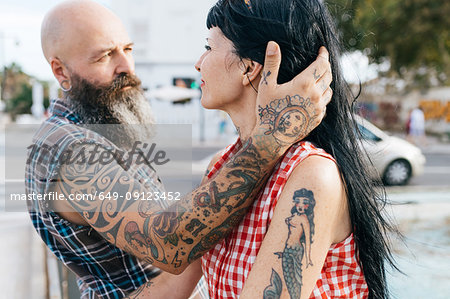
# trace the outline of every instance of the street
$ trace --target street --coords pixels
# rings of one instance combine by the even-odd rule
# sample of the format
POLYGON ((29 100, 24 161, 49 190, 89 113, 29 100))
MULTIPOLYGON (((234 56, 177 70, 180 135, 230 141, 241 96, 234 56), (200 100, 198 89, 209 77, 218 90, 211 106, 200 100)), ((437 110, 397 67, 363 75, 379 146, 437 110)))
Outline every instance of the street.
POLYGON ((426 161, 426 165, 425 169, 424 174, 418 177, 412 178, 408 186, 411 187, 422 187, 426 186, 443 187, 450 187, 450 154, 443 152, 425 152, 426 161))

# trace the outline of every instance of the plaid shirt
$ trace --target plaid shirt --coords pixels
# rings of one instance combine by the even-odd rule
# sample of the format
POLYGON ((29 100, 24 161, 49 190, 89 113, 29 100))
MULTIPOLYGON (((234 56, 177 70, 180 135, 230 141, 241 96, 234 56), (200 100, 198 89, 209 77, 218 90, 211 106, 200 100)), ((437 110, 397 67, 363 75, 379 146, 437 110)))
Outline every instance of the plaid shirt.
MULTIPOLYGON (((50 250, 69 268, 79 277, 78 281, 83 298, 122 298, 146 282, 159 274, 160 270, 136 258, 108 242, 89 226, 75 225, 61 218, 43 201, 36 201, 28 203, 28 208, 34 227, 50 250)), ((72 146, 81 142, 96 144, 110 148, 117 148, 111 142, 94 132, 78 126, 81 122, 64 101, 59 99, 52 102, 50 109, 52 115, 43 123, 33 139, 34 146, 28 153, 29 158, 26 169, 26 194, 45 194, 50 190, 52 181, 58 176, 58 158, 64 151, 72 146), (44 148, 51 149, 51 151, 41 150, 44 148)), ((129 170, 135 179, 144 180, 149 190, 161 192, 163 187, 155 173, 151 168, 145 165, 141 165, 129 170)), ((159 201, 163 206, 165 201, 159 201)))
MULTIPOLYGON (((318 155, 335 161, 332 156, 308 142, 301 142, 292 146, 281 161, 275 168, 258 200, 255 201, 246 215, 237 228, 234 229, 230 235, 202 257, 202 266, 204 275, 208 283, 210 298, 238 298, 247 277, 250 272, 269 226, 278 200, 286 183, 295 167, 306 158, 312 155, 318 155)), ((357 261, 353 235, 350 235, 346 240, 332 246, 329 250, 319 278, 310 298, 368 298, 368 290, 363 273, 357 261)), ((212 177, 223 164, 240 149, 241 145, 239 138, 236 143, 230 146, 223 152, 222 156, 209 172, 208 177, 212 177)))

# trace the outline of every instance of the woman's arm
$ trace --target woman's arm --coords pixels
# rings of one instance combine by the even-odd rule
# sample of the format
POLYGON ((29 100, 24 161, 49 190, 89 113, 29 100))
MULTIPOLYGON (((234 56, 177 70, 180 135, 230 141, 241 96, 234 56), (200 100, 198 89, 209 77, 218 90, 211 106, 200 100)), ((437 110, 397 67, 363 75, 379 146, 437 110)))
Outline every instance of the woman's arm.
POLYGON ((270 226, 249 276, 246 281, 240 298, 309 298, 318 278, 328 251, 331 245, 344 239, 351 233, 346 203, 346 198, 343 185, 336 164, 331 160, 318 156, 313 156, 306 159, 296 167, 286 184, 275 209, 270 226))
POLYGON ((304 232, 305 240, 305 262, 307 269, 309 266, 313 266, 313 264, 311 260, 311 231, 309 222, 307 218, 305 216, 303 219, 303 224, 302 224, 304 232))

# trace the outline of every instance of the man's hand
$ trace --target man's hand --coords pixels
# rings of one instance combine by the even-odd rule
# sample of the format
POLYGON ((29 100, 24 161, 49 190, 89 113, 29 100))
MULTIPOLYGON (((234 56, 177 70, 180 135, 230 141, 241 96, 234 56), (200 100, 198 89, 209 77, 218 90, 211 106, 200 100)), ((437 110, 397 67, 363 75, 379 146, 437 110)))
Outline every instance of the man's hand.
POLYGON ((252 135, 260 149, 268 153, 280 154, 291 145, 307 136, 321 121, 325 115, 326 105, 330 102, 332 95, 330 85, 332 77, 328 51, 324 47, 320 48, 318 57, 310 66, 292 80, 282 85, 277 84, 278 71, 281 61, 281 53, 278 45, 274 42, 269 42, 266 53, 264 68, 257 98, 257 124, 252 135))

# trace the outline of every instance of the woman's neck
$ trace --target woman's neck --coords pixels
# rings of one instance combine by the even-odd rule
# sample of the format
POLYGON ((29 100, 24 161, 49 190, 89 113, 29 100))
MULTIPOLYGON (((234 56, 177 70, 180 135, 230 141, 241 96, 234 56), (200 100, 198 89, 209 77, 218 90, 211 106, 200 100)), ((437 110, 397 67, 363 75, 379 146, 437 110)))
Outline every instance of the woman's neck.
POLYGON ((247 96, 243 96, 236 104, 232 106, 227 108, 226 110, 233 122, 239 134, 241 140, 244 141, 250 137, 253 130, 256 124, 256 95, 254 93, 247 96))

